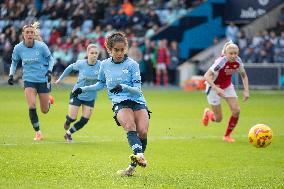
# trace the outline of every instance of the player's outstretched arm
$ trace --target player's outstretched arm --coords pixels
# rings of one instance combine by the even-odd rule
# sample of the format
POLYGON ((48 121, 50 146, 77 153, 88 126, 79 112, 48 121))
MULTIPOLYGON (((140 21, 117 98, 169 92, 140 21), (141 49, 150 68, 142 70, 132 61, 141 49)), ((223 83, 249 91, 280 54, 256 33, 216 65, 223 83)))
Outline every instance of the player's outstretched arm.
POLYGON ((51 82, 51 73, 53 73, 49 70, 48 70, 45 75, 47 78, 48 82, 51 82))
POLYGON ((93 91, 97 91, 101 90, 105 87, 105 83, 101 81, 98 81, 96 84, 83 87, 81 87, 82 91, 82 92, 93 91))
POLYGON ((133 86, 131 86, 124 84, 120 84, 121 86, 121 90, 120 92, 125 90, 126 91, 130 92, 128 93, 136 94, 140 94, 142 93, 141 88, 141 77, 139 68, 139 64, 137 63, 135 63, 130 67, 131 79, 133 83, 133 86))
POLYGON ((55 83, 55 84, 59 84, 60 80, 61 81, 74 70, 79 70, 77 69, 76 68, 75 64, 70 64, 63 72, 60 76, 55 83))
POLYGON ((142 93, 141 88, 141 84, 135 84, 138 86, 134 86, 132 87, 125 84, 119 84, 114 87, 115 88, 110 89, 110 92, 116 94, 117 94, 123 91, 123 90, 127 90, 129 92, 133 94, 140 94, 142 93))
POLYGON ((219 96, 224 97, 224 90, 219 87, 218 87, 214 84, 213 77, 214 79, 214 74, 210 69, 205 73, 204 78, 208 84, 212 87, 212 89, 216 91, 216 92, 219 96))
POLYGON ((133 94, 141 94, 142 93, 141 88, 141 84, 138 84, 140 86, 136 86, 138 85, 136 84, 135 83, 133 87, 129 86, 125 84, 119 84, 122 86, 122 90, 126 90, 133 94))
POLYGON ((110 92, 114 94, 117 94, 123 91, 123 88, 121 84, 119 84, 114 87, 115 88, 110 89, 110 92))
POLYGON ((72 92, 72 96, 76 98, 79 97, 77 96, 83 92, 81 88, 80 87, 78 88, 73 91, 72 92))
POLYGON ((247 101, 249 97, 249 84, 248 77, 244 69, 240 74, 241 76, 244 88, 243 95, 243 101, 247 101))
POLYGON ((12 57, 12 61, 9 72, 9 76, 8 83, 9 85, 13 85, 14 83, 13 76, 16 72, 17 65, 20 61, 20 58, 18 54, 18 50, 16 49, 19 49, 15 47, 13 50, 12 57))
POLYGON ((104 74, 103 67, 101 66, 99 71, 98 80, 96 84, 91 85, 83 87, 81 87, 83 92, 92 91, 98 91, 103 89, 106 85, 106 79, 104 74))

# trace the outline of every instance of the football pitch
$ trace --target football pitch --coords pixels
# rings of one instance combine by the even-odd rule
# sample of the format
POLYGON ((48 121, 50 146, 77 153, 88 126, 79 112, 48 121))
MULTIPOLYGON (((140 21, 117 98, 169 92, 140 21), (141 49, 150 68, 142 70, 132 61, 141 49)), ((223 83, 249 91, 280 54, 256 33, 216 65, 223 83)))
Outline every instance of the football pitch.
MULTIPOLYGON (((201 126, 201 119, 203 110, 207 105, 207 101, 203 92, 194 92, 190 93, 179 90, 151 89, 144 89, 144 93, 150 109, 153 113, 150 122, 150 127, 148 137, 148 144, 145 156, 148 162, 148 168, 137 168, 134 177, 121 177, 116 175, 116 171, 128 166, 131 151, 128 145, 126 135, 121 127, 117 127, 112 117, 111 104, 106 95, 106 91, 99 92, 93 115, 87 125, 81 130, 73 135, 74 144, 65 143, 63 136, 65 132, 63 126, 68 106, 69 88, 55 88, 52 93, 55 99, 55 103, 47 115, 40 113, 38 103, 37 108, 44 140, 39 142, 33 142, 34 133, 28 117, 28 110, 23 91, 20 87, 0 87, 0 188, 124 188, 284 188, 284 117, 284 91, 251 91, 251 98, 245 103, 240 100, 241 114, 239 122, 232 136, 236 139, 236 143, 226 143, 221 140, 225 131, 230 113, 227 105, 223 101, 223 120, 220 124, 209 123, 208 127, 201 126), (257 123, 267 124, 272 129, 274 134, 272 144, 266 148, 259 149, 249 145, 247 136, 249 129, 257 123)), ((243 95, 239 93, 240 99, 243 95)))

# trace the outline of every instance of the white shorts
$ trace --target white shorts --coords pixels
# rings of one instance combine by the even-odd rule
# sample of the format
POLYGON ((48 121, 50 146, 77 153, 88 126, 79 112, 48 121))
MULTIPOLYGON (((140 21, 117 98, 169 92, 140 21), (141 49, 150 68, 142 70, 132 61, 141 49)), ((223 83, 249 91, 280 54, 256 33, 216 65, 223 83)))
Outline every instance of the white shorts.
MULTIPOLYGON (((211 89, 213 88, 207 84, 206 87, 206 91, 208 103, 211 105, 220 105, 221 101, 221 97, 217 94, 215 90, 211 89)), ((230 86, 224 89, 224 97, 236 97, 237 99, 237 95, 234 88, 234 87, 232 83, 230 86)))
POLYGON ((164 71, 167 70, 166 64, 164 63, 157 63, 157 65, 156 69, 160 71, 164 71))

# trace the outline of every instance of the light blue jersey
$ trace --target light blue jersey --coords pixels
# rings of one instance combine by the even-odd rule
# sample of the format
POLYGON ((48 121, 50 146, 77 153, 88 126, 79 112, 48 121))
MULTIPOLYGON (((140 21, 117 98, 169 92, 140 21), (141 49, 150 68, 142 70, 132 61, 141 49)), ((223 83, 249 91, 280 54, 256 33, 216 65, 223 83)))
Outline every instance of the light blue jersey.
POLYGON ((83 92, 95 90, 95 91, 103 89, 106 85, 107 89, 108 89, 108 95, 112 102, 112 104, 116 104, 126 100, 131 100, 136 102, 140 104, 147 104, 141 90, 141 79, 139 67, 138 63, 128 57, 121 63, 117 64, 112 61, 112 58, 109 58, 101 62, 101 68, 99 72, 99 78, 98 76, 99 82, 94 85, 89 86, 85 87, 82 87, 83 92), (123 91, 117 94, 112 94, 109 90, 113 88, 119 84, 122 86, 123 91))
POLYGON ((54 63, 52 56, 50 51, 45 43, 40 41, 34 40, 34 44, 33 47, 29 48, 23 43, 25 42, 21 42, 15 46, 12 55, 12 61, 9 75, 14 75, 17 67, 17 65, 21 60, 22 64, 23 70, 23 75, 22 79, 25 81, 38 83, 42 83, 47 82, 47 77, 45 76, 48 70, 52 71, 52 70, 54 63))
MULTIPOLYGON (((63 78, 69 74, 74 70, 79 72, 77 83, 75 84, 74 89, 81 87, 92 85, 98 82, 98 76, 101 64, 101 61, 97 60, 95 65, 89 65, 86 59, 82 60, 79 60, 72 64, 67 67, 59 78, 59 80, 63 80, 63 78)), ((97 96, 97 91, 89 91, 79 95, 78 98, 80 100, 88 101, 95 100, 97 96)))

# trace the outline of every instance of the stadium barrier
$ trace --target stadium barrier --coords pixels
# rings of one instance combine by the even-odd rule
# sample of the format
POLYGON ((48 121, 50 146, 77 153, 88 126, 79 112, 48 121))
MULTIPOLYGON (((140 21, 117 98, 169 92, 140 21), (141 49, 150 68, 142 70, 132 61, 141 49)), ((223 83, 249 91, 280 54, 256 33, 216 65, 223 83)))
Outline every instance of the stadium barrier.
POLYGON ((206 84, 205 86, 205 81, 203 77, 204 76, 199 76, 195 75, 197 76, 192 76, 192 78, 183 82, 182 87, 184 91, 190 91, 205 90, 206 84))
MULTIPOLYGON (((284 63, 264 63, 266 64, 260 63, 253 63, 249 64, 245 64, 245 68, 249 79, 250 88, 253 89, 283 89, 283 84, 284 86, 283 80, 282 82, 284 75, 284 63)), ((234 82, 237 88, 243 88, 241 77, 237 74, 236 73, 234 82)))
MULTIPOLYGON (((244 63, 245 68, 249 79, 250 89, 284 89, 284 63, 249 63, 251 64, 244 63)), ((179 85, 186 91, 192 91, 202 89, 202 86, 198 84, 201 79, 196 77, 198 64, 191 62, 186 62, 179 67, 179 81, 180 81, 179 85)), ((243 88, 242 82, 241 78, 239 74, 235 74, 233 77, 233 81, 234 85, 238 88, 243 88)))

